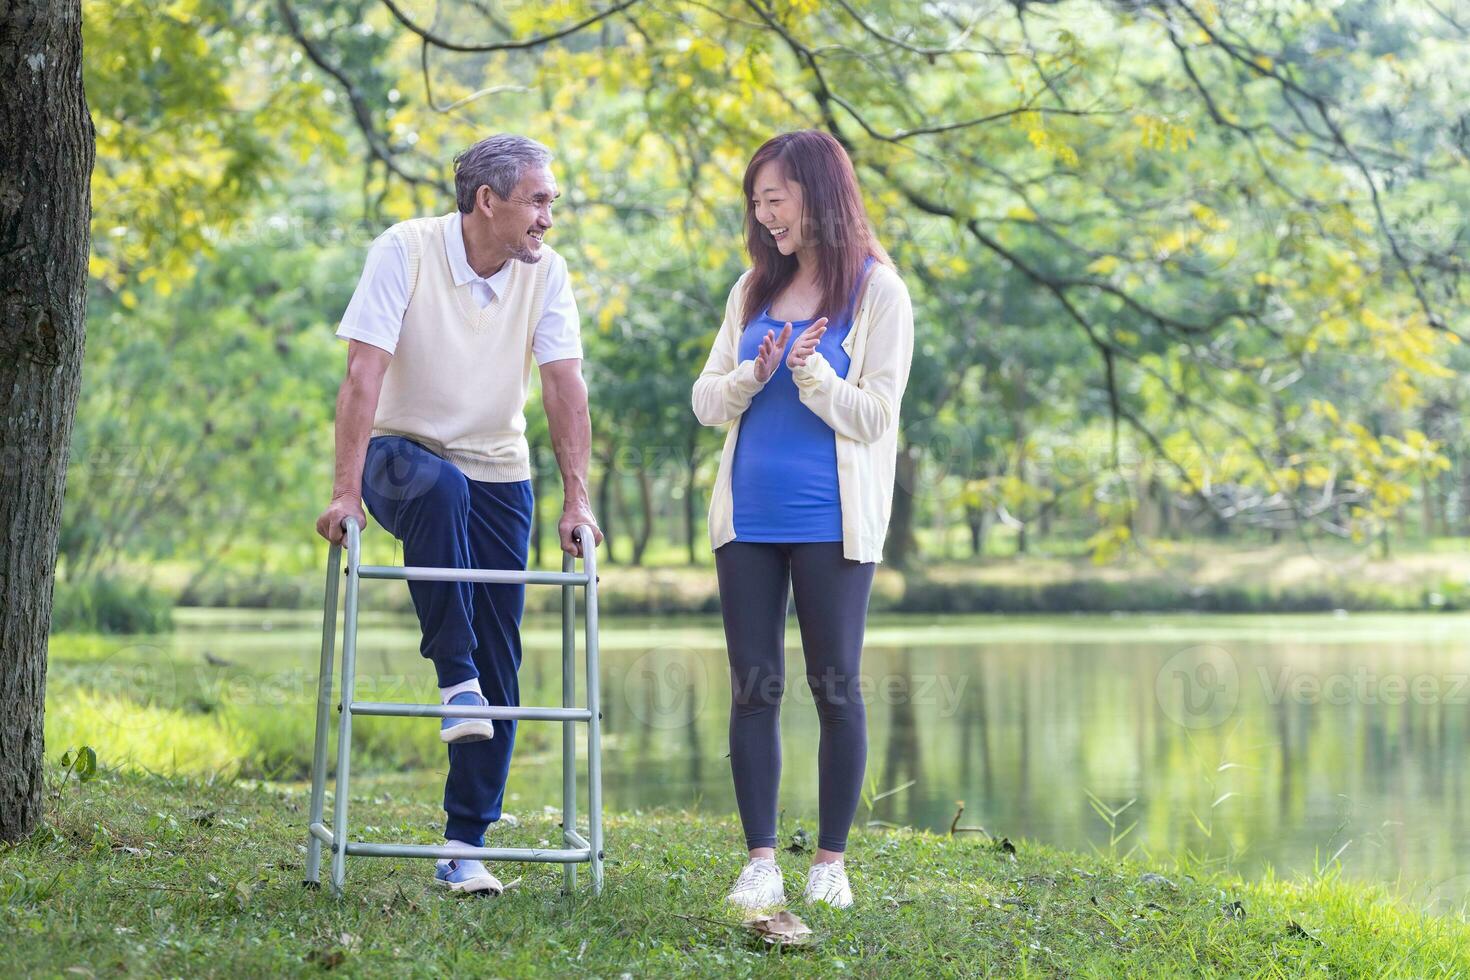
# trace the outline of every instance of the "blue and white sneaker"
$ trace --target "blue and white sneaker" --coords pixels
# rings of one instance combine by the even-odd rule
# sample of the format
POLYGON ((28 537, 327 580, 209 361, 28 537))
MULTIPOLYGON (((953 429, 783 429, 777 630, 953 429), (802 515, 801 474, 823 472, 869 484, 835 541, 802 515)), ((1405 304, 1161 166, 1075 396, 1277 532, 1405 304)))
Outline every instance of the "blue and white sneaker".
POLYGON ((466 893, 483 893, 498 897, 503 891, 503 884, 486 869, 485 865, 479 860, 450 859, 439 861, 436 866, 435 877, 436 883, 452 891, 466 893))
MULTIPOLYGON (((478 741, 492 739, 494 732, 492 720, 488 718, 456 718, 444 717, 441 722, 440 739, 446 743, 454 743, 478 741)), ((470 705, 487 706, 488 702, 481 694, 471 691, 463 691, 450 698, 449 705, 470 705)))

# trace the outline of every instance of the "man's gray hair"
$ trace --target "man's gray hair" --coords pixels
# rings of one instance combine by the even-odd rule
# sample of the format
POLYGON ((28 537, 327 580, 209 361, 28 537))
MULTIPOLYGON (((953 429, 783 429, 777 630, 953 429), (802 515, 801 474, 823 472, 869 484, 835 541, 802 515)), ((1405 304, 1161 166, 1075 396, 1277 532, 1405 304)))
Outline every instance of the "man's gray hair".
POLYGON ((460 153, 454 160, 457 205, 460 212, 468 214, 474 211, 476 193, 481 186, 489 186, 499 198, 508 199, 527 169, 548 165, 553 158, 549 149, 541 143, 526 137, 510 134, 498 134, 482 140, 460 153))

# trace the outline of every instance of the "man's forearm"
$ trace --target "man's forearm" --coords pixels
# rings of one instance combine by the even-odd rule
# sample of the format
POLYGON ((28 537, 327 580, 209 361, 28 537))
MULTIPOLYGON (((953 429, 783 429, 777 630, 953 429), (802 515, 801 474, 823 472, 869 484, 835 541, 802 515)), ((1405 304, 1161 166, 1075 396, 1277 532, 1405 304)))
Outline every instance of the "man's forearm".
POLYGON ((564 498, 567 503, 584 503, 588 502, 587 475, 590 457, 591 430, 586 386, 578 373, 575 379, 561 382, 548 395, 545 406, 553 449, 561 473, 564 491, 564 498))
POLYGON ((333 498, 349 494, 361 497, 361 484, 366 452, 376 408, 376 392, 365 384, 349 376, 340 385, 336 407, 335 436, 335 467, 333 489, 333 498))

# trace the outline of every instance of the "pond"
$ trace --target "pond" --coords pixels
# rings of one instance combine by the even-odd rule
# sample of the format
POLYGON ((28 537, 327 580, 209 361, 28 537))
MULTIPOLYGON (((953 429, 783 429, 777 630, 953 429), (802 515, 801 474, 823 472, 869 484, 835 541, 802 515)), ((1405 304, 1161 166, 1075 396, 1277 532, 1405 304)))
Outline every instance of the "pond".
MULTIPOLYGON (((1338 864, 1346 877, 1374 880, 1434 902, 1462 903, 1470 888, 1470 617, 1342 614, 1313 616, 1217 616, 873 617, 862 665, 869 720, 868 793, 857 820, 948 830, 963 800, 959 824, 1067 848, 1201 857, 1254 876, 1271 869, 1284 878, 1338 864)), ((611 619, 602 628, 605 806, 616 811, 664 806, 735 812, 727 752, 729 680, 717 618, 611 619)), ((183 611, 176 634, 106 652, 134 692, 148 690, 150 703, 222 712, 238 727, 259 718, 260 740, 295 779, 310 752, 311 703, 321 629, 311 612, 183 611)), ((803 675, 794 616, 787 637, 787 694, 783 714, 782 830, 816 829, 818 720, 803 675)), ((433 671, 419 655, 413 618, 369 614, 360 633, 359 698, 427 700, 433 671)), ((357 723, 365 747, 354 774, 392 773, 433 800, 443 763, 432 720, 364 719, 357 723)), ((506 811, 560 804, 560 727, 522 721, 506 811)), ((559 620, 535 617, 524 629, 523 704, 560 704, 559 620)), ((97 669, 53 653, 52 700, 97 669)))

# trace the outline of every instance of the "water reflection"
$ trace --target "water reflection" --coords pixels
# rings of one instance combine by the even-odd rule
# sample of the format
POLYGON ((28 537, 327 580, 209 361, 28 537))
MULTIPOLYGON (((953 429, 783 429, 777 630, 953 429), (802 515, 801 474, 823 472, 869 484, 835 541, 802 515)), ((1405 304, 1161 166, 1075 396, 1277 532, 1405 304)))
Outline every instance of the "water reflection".
MULTIPOLYGON (((857 822, 880 821, 947 830, 962 799, 965 824, 1074 849, 1107 848, 1111 834, 1087 796, 1114 812, 1132 800, 1113 835, 1136 820, 1118 850, 1200 855, 1254 875, 1271 866, 1282 876, 1324 865, 1336 854, 1345 875, 1428 889, 1470 871, 1466 778, 1470 659, 1464 617, 935 618, 875 621, 862 662, 869 723, 868 799, 857 822)), ((609 622, 603 641, 605 804, 618 811, 662 805, 734 812, 728 753, 729 679, 719 624, 711 619, 609 622)), ((787 641, 788 692, 782 714, 784 830, 816 827, 818 727, 795 628, 787 641)), ((510 789, 523 809, 558 801, 560 728, 525 725, 510 789)), ((363 632, 360 673, 421 677, 427 695, 431 671, 418 659, 411 621, 381 621, 363 632)), ((559 634, 553 622, 529 622, 522 679, 525 703, 560 704, 559 634)), ((305 662, 314 656, 309 625, 264 635, 254 628, 209 637, 215 648, 241 660, 305 662)))

